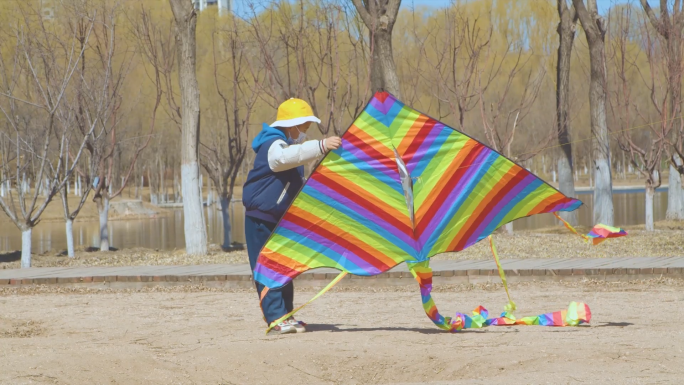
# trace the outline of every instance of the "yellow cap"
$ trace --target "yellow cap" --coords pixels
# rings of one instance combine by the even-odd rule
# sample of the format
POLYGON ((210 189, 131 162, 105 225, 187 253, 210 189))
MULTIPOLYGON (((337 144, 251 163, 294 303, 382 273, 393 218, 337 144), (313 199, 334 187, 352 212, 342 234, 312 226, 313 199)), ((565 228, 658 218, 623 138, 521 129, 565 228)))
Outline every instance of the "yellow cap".
POLYGON ((314 116, 312 109, 306 101, 296 98, 292 98, 279 105, 277 113, 277 121, 271 124, 272 127, 292 127, 308 122, 313 122, 320 123, 320 119, 314 116))

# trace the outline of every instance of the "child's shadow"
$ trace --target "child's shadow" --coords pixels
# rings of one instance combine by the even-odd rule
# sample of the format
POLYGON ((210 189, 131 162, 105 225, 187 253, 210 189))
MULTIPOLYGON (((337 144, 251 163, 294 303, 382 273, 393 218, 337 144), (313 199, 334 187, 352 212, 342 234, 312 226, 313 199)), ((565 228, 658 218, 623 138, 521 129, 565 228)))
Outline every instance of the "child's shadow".
MULTIPOLYGON (((385 331, 417 332, 423 334, 439 334, 450 333, 446 331, 436 328, 417 328, 393 327, 356 328, 352 327, 346 328, 339 328, 340 325, 332 324, 307 324, 306 326, 307 332, 362 332, 385 331)), ((492 332, 494 329, 469 329, 460 331, 457 333, 479 333, 492 332)), ((517 333, 518 329, 510 329, 505 329, 497 330, 494 332, 503 333, 517 333)))

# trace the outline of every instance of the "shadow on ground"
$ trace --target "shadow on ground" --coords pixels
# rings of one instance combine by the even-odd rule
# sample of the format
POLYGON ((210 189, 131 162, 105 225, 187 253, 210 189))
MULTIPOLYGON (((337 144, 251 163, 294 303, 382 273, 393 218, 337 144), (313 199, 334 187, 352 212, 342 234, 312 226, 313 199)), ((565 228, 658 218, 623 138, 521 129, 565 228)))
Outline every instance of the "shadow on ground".
MULTIPOLYGON (((394 332, 398 331, 405 332, 414 332, 424 334, 443 334, 448 332, 435 327, 433 328, 416 328, 394 327, 357 328, 352 327, 346 328, 339 328, 339 325, 313 324, 307 324, 306 328, 308 332, 321 332, 325 331, 330 332, 362 332, 385 331, 390 331, 394 332)), ((469 329, 460 331, 457 333, 482 333, 495 331, 501 333, 518 333, 520 330, 507 328, 505 329, 496 329, 489 328, 485 329, 469 329)))
POLYGON ((624 327, 631 326, 635 325, 633 323, 625 322, 605 322, 600 325, 594 326, 597 327, 624 327))
MULTIPOLYGON (((394 327, 358 328, 351 327, 339 328, 340 325, 314 324, 307 324, 306 328, 308 332, 359 332, 390 331, 413 332, 424 334, 435 334, 448 333, 447 331, 436 328, 416 328, 394 327)), ((570 332, 577 332, 581 329, 595 327, 621 327, 632 326, 632 323, 622 322, 607 322, 597 326, 585 325, 581 325, 574 327, 565 327, 561 328, 551 327, 543 327, 545 332, 556 333, 561 332, 565 333, 570 332)), ((517 333, 521 331, 515 327, 522 325, 514 326, 492 326, 480 329, 468 329, 459 331, 458 333, 482 333, 486 332, 505 333, 517 333)))
POLYGON ((0 263, 7 263, 17 261, 21 259, 21 251, 14 251, 8 253, 0 254, 0 263))

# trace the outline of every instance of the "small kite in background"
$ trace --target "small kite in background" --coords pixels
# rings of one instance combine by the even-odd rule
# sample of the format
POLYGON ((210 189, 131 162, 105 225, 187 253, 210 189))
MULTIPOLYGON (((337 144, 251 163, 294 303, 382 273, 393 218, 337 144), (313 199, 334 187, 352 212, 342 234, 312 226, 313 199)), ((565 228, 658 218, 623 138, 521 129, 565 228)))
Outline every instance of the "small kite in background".
POLYGON ((558 219, 572 232, 578 235, 583 238, 586 242, 595 245, 597 245, 610 238, 616 238, 626 236, 627 232, 623 228, 614 227, 602 224, 598 224, 592 228, 592 229, 587 235, 581 234, 574 229, 571 225, 564 220, 556 213, 554 213, 557 219, 558 219))
MULTIPOLYGON (((254 270, 254 279, 266 286, 262 298, 268 290, 283 286, 305 271, 322 267, 336 268, 342 273, 312 299, 282 318, 286 319, 330 289, 347 274, 366 276, 378 275, 405 261, 420 286, 423 306, 429 318, 439 327, 450 331, 492 325, 518 325, 571 326, 590 322, 591 314, 588 305, 572 302, 567 310, 518 319, 512 315, 515 305, 510 299, 501 317, 489 319, 487 310, 479 306, 471 316, 459 313, 453 318, 440 315, 431 297, 432 279, 429 258, 437 254, 462 250, 488 237, 507 294, 506 280, 490 236, 498 228, 516 219, 537 214, 577 210, 583 202, 566 196, 522 167, 474 139, 405 105, 386 92, 377 92, 348 130, 341 136, 342 146, 328 154, 315 169, 279 223, 261 252, 254 270)), ((604 239, 627 235, 622 229, 599 225, 583 238, 597 244, 604 239)))

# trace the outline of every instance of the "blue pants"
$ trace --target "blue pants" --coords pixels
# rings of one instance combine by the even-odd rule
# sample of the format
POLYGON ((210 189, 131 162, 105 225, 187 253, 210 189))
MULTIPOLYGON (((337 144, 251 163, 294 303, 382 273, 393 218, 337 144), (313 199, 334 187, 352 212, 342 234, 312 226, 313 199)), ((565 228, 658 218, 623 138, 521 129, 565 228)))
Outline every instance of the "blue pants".
MULTIPOLYGON (((245 229, 247 248, 251 268, 253 273, 254 272, 259 254, 262 248, 265 244, 276 226, 276 224, 265 221, 253 217, 245 216, 245 229)), ((269 289, 261 304, 262 309, 264 316, 269 324, 293 310, 293 306, 294 290, 292 282, 278 289, 269 289)), ((255 281, 257 292, 260 298, 261 293, 265 286, 255 281)))

